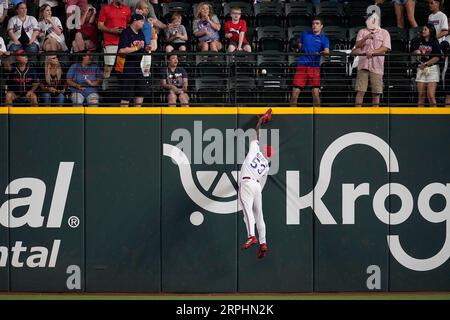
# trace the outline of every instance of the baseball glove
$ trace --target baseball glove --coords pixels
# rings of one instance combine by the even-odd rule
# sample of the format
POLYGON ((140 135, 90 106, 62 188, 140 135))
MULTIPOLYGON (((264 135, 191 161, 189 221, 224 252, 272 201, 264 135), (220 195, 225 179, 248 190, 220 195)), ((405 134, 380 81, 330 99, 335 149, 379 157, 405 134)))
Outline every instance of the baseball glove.
POLYGON ((265 124, 266 124, 270 122, 272 117, 272 110, 270 107, 265 113, 259 116, 259 119, 261 116, 263 120, 262 123, 265 124))

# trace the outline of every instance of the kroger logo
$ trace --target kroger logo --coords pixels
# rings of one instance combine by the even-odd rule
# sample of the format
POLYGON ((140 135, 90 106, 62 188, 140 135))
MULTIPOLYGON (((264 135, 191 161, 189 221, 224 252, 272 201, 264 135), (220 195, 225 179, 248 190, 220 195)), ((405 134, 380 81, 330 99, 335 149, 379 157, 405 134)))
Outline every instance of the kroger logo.
MULTIPOLYGON (((406 186, 400 183, 391 182, 382 186, 377 190, 371 189, 369 182, 358 184, 342 184, 342 224, 355 224, 355 210, 356 202, 360 197, 373 195, 372 204, 374 214, 382 223, 390 225, 398 225, 406 221, 411 216, 415 203, 421 216, 427 221, 434 224, 446 223, 446 237, 441 249, 435 255, 425 258, 414 257, 404 250, 399 235, 387 235, 387 244, 393 257, 406 268, 417 271, 428 271, 437 268, 446 262, 450 256, 450 242, 449 238, 450 230, 450 183, 444 183, 434 182, 424 186, 416 201, 406 186), (401 201, 400 209, 396 212, 391 212, 385 207, 386 199, 391 196, 397 196, 401 201), (435 211, 430 204, 430 199, 436 195, 444 197, 446 201, 445 207, 439 211, 435 211)), ((333 163, 337 156, 348 148, 355 145, 367 145, 380 154, 386 165, 386 172, 400 172, 400 166, 396 154, 385 141, 373 134, 362 132, 353 132, 344 135, 335 140, 325 151, 320 161, 318 178, 315 187, 308 193, 300 196, 300 171, 286 171, 286 225, 300 225, 300 214, 302 209, 311 208, 321 224, 332 225, 337 224, 329 209, 322 200, 328 189, 331 180, 333 163)), ((223 198, 235 197, 229 201, 218 201, 202 192, 218 174, 218 171, 197 173, 197 179, 202 188, 196 185, 194 181, 189 154, 183 151, 183 142, 177 146, 163 144, 163 155, 170 157, 178 166, 183 187, 190 198, 201 208, 213 213, 224 214, 235 213, 241 210, 236 193, 237 184, 229 181, 222 176, 213 193, 216 197, 223 198)), ((204 216, 199 212, 194 212, 191 216, 191 222, 195 225, 201 224, 204 216)), ((279 132, 271 129, 272 144, 278 150, 279 132)), ((203 159, 208 148, 201 145, 196 150, 198 154, 196 159, 203 159)), ((276 171, 269 174, 276 174, 279 166, 279 155, 277 151, 275 163, 276 171)), ((233 130, 238 136, 250 134, 239 130, 233 130)), ((237 172, 230 172, 228 176, 232 176, 235 182, 237 181, 237 172)), ((172 141, 179 141, 179 130, 176 135, 172 134, 172 141)), ((241 154, 239 165, 245 157, 245 150, 241 154)), ((182 140, 189 142, 188 153, 191 149, 191 140, 182 140)), ((208 130, 217 130, 215 134, 222 133, 216 129, 208 130)), ((264 140, 267 141, 267 132, 264 140)))

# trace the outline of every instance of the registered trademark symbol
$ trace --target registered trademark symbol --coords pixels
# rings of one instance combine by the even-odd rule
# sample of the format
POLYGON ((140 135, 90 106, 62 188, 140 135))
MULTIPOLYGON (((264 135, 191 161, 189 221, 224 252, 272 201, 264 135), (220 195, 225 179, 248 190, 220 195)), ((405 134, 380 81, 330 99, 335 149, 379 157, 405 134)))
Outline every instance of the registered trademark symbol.
POLYGON ((79 218, 75 216, 71 216, 68 220, 68 225, 72 228, 77 228, 79 226, 80 222, 79 218))

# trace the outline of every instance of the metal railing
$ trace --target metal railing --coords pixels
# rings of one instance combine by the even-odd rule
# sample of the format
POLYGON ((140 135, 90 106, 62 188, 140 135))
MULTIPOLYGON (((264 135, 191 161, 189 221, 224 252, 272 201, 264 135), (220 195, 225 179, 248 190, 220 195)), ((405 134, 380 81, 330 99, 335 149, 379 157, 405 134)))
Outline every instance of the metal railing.
MULTIPOLYGON (((189 85, 187 93, 190 99, 189 106, 258 106, 285 107, 290 105, 289 101, 292 89, 292 82, 299 54, 272 51, 250 53, 194 52, 178 52, 179 62, 178 66, 183 67, 187 72, 189 85)), ((322 57, 320 94, 322 107, 355 106, 355 92, 354 88, 357 69, 352 67, 354 57, 349 55, 349 50, 335 50, 327 57, 322 57)), ((417 106, 417 94, 415 78, 417 67, 416 56, 405 53, 390 53, 385 56, 384 90, 380 100, 380 106, 396 106, 413 107, 417 106)), ((152 53, 151 75, 140 84, 140 91, 145 94, 142 106, 168 106, 167 90, 161 87, 161 71, 167 67, 167 53, 152 53)), ((120 75, 113 70, 105 88, 96 87, 99 97, 99 106, 119 106, 127 87, 126 83, 119 81, 120 75)), ((79 61, 82 54, 65 54, 58 54, 65 78, 71 65, 79 61)), ((302 90, 298 99, 297 107, 312 107, 311 88, 307 86, 302 90)), ((32 65, 43 80, 46 53, 36 56, 32 65)), ((438 106, 444 106, 446 92, 444 87, 445 81, 441 80, 438 84, 436 95, 438 106)), ((0 93, 1 104, 5 105, 7 71, 2 67, 0 76, 2 89, 0 93)), ((103 73, 103 53, 92 53, 93 59, 103 73)), ((64 93, 64 106, 72 106, 70 87, 64 93)), ((364 100, 364 106, 372 106, 370 84, 364 100)), ((13 104, 19 106, 30 105, 25 101, 18 101, 13 104)), ((42 89, 36 91, 38 98, 42 96, 42 89)), ((445 65, 441 58, 440 69, 445 65)), ((38 106, 44 106, 41 98, 38 106)), ((132 100, 129 106, 133 106, 132 100)), ((50 106, 56 106, 53 102, 50 106)))

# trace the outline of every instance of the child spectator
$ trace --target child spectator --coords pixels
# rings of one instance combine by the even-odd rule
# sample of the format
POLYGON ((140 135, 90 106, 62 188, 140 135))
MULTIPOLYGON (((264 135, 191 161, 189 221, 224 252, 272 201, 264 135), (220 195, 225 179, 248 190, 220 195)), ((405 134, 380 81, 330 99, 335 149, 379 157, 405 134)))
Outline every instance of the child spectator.
POLYGON ((182 24, 182 17, 179 13, 174 13, 171 18, 171 23, 169 27, 165 31, 165 37, 166 45, 165 52, 171 52, 175 50, 182 51, 186 51, 186 42, 188 39, 187 32, 185 28, 182 24))
POLYGON ((241 9, 238 7, 231 7, 231 19, 225 23, 225 38, 229 39, 228 52, 241 51, 243 50, 247 52, 251 52, 251 47, 248 43, 246 38, 247 26, 246 21, 240 19, 241 15, 241 9))
POLYGON ((199 41, 198 46, 199 51, 218 51, 222 49, 222 44, 219 39, 219 31, 221 28, 220 22, 217 16, 213 12, 212 5, 203 2, 198 5, 197 10, 195 14, 195 19, 193 23, 193 32, 194 36, 198 38, 199 41))
POLYGON ((169 91, 167 98, 168 100, 169 107, 176 107, 177 98, 183 107, 189 107, 189 97, 187 93, 188 87, 188 77, 187 73, 184 68, 178 66, 178 57, 174 54, 170 54, 168 58, 168 67, 162 70, 161 79, 161 87, 169 91))
POLYGON ((40 8, 39 19, 39 24, 41 43, 41 47, 43 51, 67 51, 67 46, 65 42, 65 39, 61 22, 57 17, 52 16, 52 10, 50 4, 45 4, 40 8))

